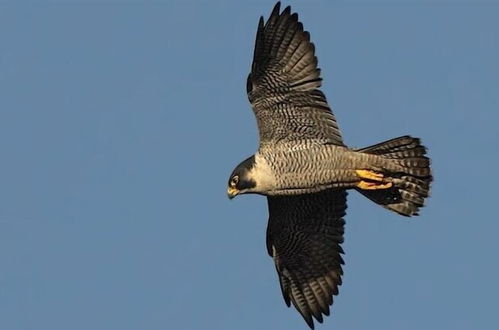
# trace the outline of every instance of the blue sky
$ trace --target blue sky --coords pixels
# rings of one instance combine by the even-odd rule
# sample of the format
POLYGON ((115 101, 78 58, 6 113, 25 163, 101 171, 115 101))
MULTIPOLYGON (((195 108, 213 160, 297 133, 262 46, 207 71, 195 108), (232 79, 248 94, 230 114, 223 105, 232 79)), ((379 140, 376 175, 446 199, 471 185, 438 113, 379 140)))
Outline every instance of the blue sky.
MULTIPOLYGON (((257 127, 245 94, 246 77, 251 63, 255 30, 260 15, 268 16, 274 1, 183 1, 105 2, 61 1, 0 4, 0 329, 305 329, 301 316, 284 306, 272 261, 265 251, 266 199, 260 196, 241 196, 230 202, 226 196, 226 182, 234 166, 257 149, 257 127)), ((322 329, 492 329, 497 323, 499 256, 497 204, 499 125, 499 4, 492 2, 421 2, 285 1, 298 11, 315 44, 324 79, 323 89, 337 117, 347 145, 360 147, 408 133, 422 138, 433 161, 435 180, 431 199, 418 218, 404 219, 379 207, 352 191, 346 220, 344 284, 322 329)))

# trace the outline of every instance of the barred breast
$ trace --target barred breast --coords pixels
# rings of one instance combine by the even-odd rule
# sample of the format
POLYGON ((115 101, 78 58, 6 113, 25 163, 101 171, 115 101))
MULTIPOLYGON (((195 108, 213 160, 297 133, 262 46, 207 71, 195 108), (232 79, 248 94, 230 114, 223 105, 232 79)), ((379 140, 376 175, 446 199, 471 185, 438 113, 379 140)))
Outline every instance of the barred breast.
POLYGON ((260 150, 259 153, 272 170, 274 178, 274 187, 268 191, 268 195, 284 195, 310 193, 333 187, 353 187, 359 178, 354 170, 368 166, 371 156, 351 150, 344 146, 312 144, 304 145, 296 145, 290 146, 284 145, 278 148, 272 148, 272 150, 260 150))

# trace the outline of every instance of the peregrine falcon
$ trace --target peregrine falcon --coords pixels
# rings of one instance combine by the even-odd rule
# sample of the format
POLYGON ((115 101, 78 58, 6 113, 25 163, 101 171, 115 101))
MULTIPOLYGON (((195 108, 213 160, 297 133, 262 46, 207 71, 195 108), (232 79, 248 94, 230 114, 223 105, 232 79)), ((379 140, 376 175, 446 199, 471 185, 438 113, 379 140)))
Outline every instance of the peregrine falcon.
POLYGON ((269 212, 266 243, 268 253, 274 260, 284 301, 289 308, 291 302, 303 317, 310 328, 314 328, 313 317, 322 324, 324 315, 329 315, 329 308, 342 282, 343 251, 341 247, 344 231, 347 190, 355 190, 381 206, 404 216, 416 216, 429 194, 432 177, 426 150, 418 138, 403 136, 360 149, 349 148, 344 143, 336 120, 321 89, 321 78, 314 46, 298 17, 288 6, 281 13, 278 1, 266 23, 261 16, 258 26, 251 71, 247 79, 247 93, 257 120, 260 143, 256 153, 238 165, 230 176, 228 183, 228 197, 232 198, 239 194, 254 193, 267 196, 269 212))

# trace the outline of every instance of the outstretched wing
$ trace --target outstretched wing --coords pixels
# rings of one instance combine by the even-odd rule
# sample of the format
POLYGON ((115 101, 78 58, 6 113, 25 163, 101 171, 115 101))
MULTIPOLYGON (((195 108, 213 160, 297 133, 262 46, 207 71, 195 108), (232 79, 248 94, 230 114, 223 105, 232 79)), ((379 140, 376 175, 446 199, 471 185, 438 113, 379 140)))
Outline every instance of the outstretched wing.
POLYGON ((320 71, 317 67, 314 44, 310 40, 310 34, 303 30, 303 26, 296 13, 291 14, 291 10, 288 5, 281 14, 279 1, 274 8, 266 24, 261 16, 257 32, 252 69, 247 81, 247 90, 258 124, 261 145, 277 143, 281 141, 293 141, 312 140, 321 143, 328 143, 343 145, 342 138, 336 120, 327 103, 325 95, 318 89, 321 85, 320 71))
POLYGON ((341 255, 343 251, 340 245, 343 241, 344 223, 343 217, 346 209, 346 191, 330 189, 318 193, 302 195, 268 197, 269 211, 269 221, 267 229, 267 249, 270 256, 274 259, 284 300, 289 308, 291 302, 301 314, 309 326, 314 329, 313 317, 322 324, 323 319, 322 314, 329 315, 329 307, 333 302, 333 295, 338 295, 338 287, 341 283, 342 267, 343 261, 341 255))

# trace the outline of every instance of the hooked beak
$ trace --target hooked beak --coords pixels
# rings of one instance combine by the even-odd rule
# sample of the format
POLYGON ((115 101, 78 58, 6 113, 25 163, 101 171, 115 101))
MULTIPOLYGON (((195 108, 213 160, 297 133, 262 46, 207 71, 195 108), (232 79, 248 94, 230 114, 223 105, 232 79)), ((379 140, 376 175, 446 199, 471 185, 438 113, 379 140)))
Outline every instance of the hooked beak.
POLYGON ((235 188, 229 187, 227 191, 228 197, 230 199, 232 199, 239 194, 240 191, 239 190, 235 188))

